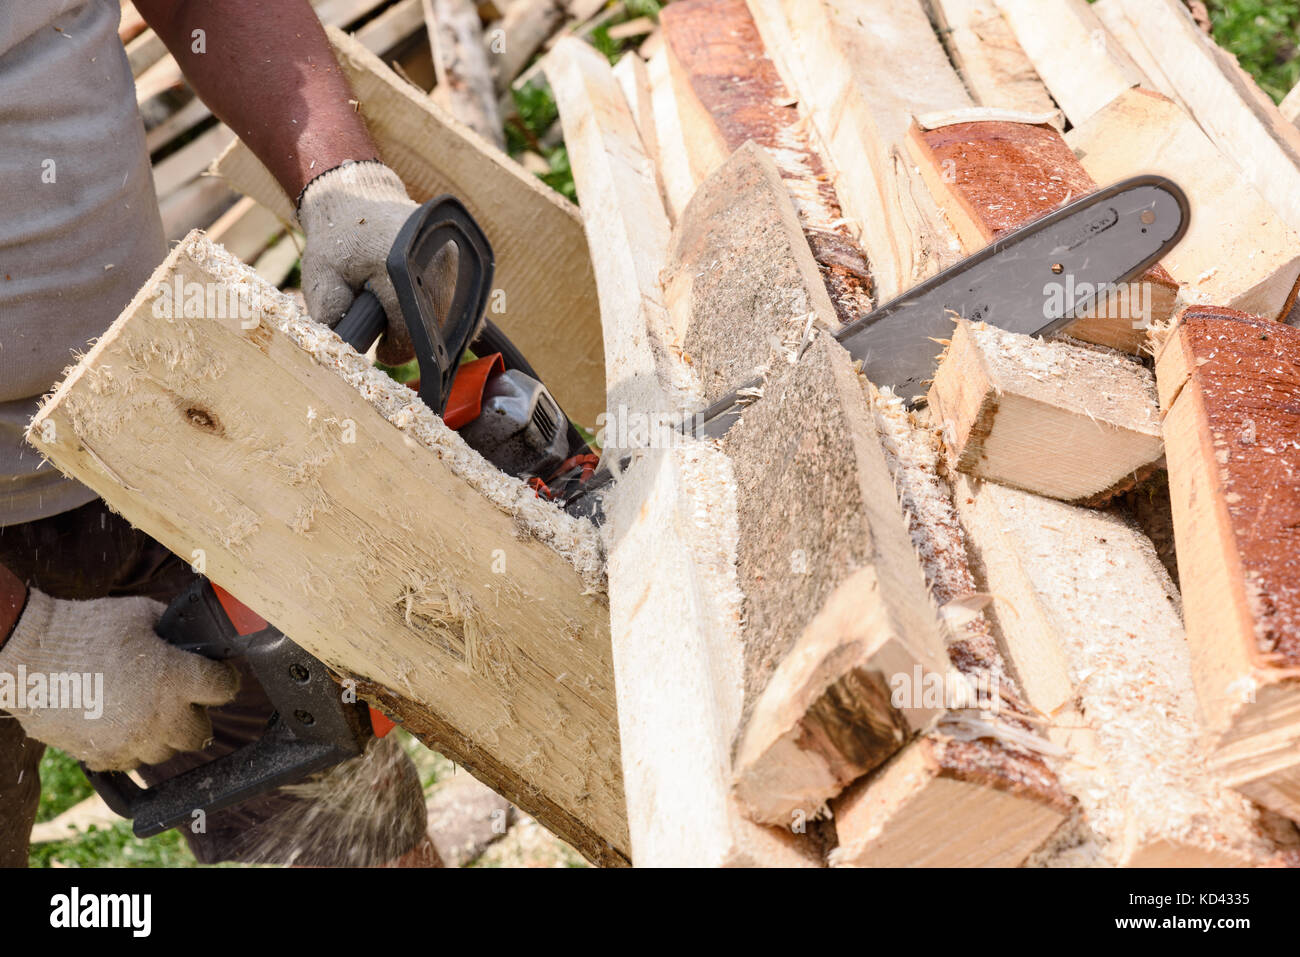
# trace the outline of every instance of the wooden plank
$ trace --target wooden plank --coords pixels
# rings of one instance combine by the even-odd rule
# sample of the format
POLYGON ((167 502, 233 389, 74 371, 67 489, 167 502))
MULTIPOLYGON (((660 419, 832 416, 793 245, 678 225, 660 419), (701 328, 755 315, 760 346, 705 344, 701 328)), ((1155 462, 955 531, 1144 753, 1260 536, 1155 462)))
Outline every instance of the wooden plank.
POLYGON ((207 232, 209 240, 220 244, 236 258, 243 262, 252 262, 286 226, 274 214, 250 198, 243 197, 214 223, 207 232))
POLYGON ((1119 45, 1108 42, 1107 31, 1086 0, 995 0, 996 4, 1053 97, 1073 125, 1080 125, 1121 93, 1143 81, 1142 73, 1119 45))
POLYGON ((653 106, 653 94, 646 62, 637 54, 630 52, 623 55, 612 70, 619 84, 639 133, 643 150, 653 169, 656 184, 666 204, 666 188, 663 181, 663 169, 659 161, 659 146, 653 106))
POLYGON ((990 779, 964 753, 968 743, 928 735, 909 746, 876 775, 859 783, 834 805, 838 847, 830 853, 830 864, 839 867, 1017 867, 1060 825, 1067 805, 1063 796, 1056 804, 1037 798, 1034 778, 1023 781, 1008 775, 990 779))
POLYGON ((124 0, 121 4, 121 12, 119 24, 119 37, 125 45, 142 32, 148 28, 147 24, 129 0, 124 0))
MULTIPOLYGON (((926 865, 1007 866, 1022 863, 1062 821, 1070 803, 1046 758, 1054 752, 1040 734, 1041 722, 1024 704, 998 647, 970 561, 950 485, 940 474, 940 452, 932 424, 909 414, 900 398, 869 388, 874 419, 885 444, 886 460, 933 598, 942 607, 951 667, 945 676, 940 701, 947 710, 931 731, 907 745, 890 762, 832 802, 839 845, 830 863, 845 866, 926 865)), ((913 679, 893 689, 923 695, 913 679)))
POLYGON ((471 0, 421 0, 428 32, 437 82, 433 95, 436 102, 498 149, 504 149, 504 136, 491 69, 476 6, 471 0))
MULTIPOLYGON (((337 31, 329 31, 336 53, 358 96, 360 111, 385 160, 401 177, 413 199, 420 203, 447 191, 461 198, 486 232, 496 255, 496 280, 489 313, 528 358, 571 418, 589 428, 605 408, 601 333, 595 283, 580 217, 574 206, 503 155, 488 148, 445 111, 405 83, 353 39, 337 31)), ((220 157, 214 170, 287 221, 294 219, 292 204, 262 164, 239 142, 220 157)))
POLYGON ((504 93, 542 45, 558 28, 564 17, 564 12, 554 0, 511 0, 501 21, 488 31, 487 38, 497 94, 504 93))
POLYGON ((750 0, 749 6, 766 47, 804 106, 821 141, 841 203, 870 258, 877 299, 885 302, 960 258, 955 236, 914 171, 904 144, 911 115, 969 107, 971 102, 917 0, 866 0, 850 5, 828 5, 816 0, 750 0))
POLYGON ((1149 53, 1157 60, 1207 135, 1292 228, 1300 229, 1300 133, 1257 88, 1230 57, 1203 32, 1179 0, 1124 0, 1123 8, 1149 53))
POLYGON ((133 76, 137 76, 168 54, 165 44, 152 29, 146 29, 126 45, 126 51, 133 76))
POLYGON ((1295 477, 1300 468, 1300 330, 1217 308, 1189 306, 1158 356, 1157 373, 1162 401, 1177 552, 1194 678, 1214 747, 1211 765, 1222 780, 1253 800, 1293 819, 1300 819, 1300 590, 1300 540, 1300 500, 1295 477))
POLYGON ((655 29, 656 23, 649 17, 639 17, 608 27, 607 34, 611 39, 618 40, 629 39, 649 34, 655 29))
POLYGON ((740 584, 745 593, 745 684, 748 716, 736 755, 736 795, 758 822, 789 825, 799 815, 810 817, 849 783, 881 764, 943 711, 934 707, 896 707, 890 696, 896 675, 943 673, 946 667, 942 630, 900 508, 868 404, 848 355, 825 333, 819 333, 796 365, 778 364, 764 381, 763 394, 728 435, 723 446, 733 461, 738 489, 740 584))
POLYGON ((1279 109, 1286 120, 1294 125, 1300 118, 1300 82, 1286 94, 1286 96, 1279 105, 1279 109))
POLYGON ((376 54, 383 57, 422 28, 425 23, 421 0, 400 0, 362 26, 353 34, 357 41, 376 54))
POLYGON ((212 177, 200 176, 162 199, 159 204, 164 233, 169 242, 177 241, 196 228, 203 228, 216 220, 240 198, 222 180, 212 177))
MULTIPOLYGON (((979 249, 997 237, 1097 188, 1057 131, 1046 125, 995 122, 958 122, 927 131, 914 124, 907 141, 923 178, 955 227, 968 254, 979 249)), ((1166 321, 1174 310, 1179 287, 1159 264, 1149 269, 1139 280, 1122 287, 1066 327, 1065 333, 1079 339, 1138 354, 1145 346, 1148 326, 1166 321)))
POLYGON ((495 470, 396 383, 205 237, 194 234, 182 242, 41 410, 31 433, 38 448, 61 468, 96 490, 115 510, 178 554, 201 560, 208 574, 326 663, 392 690, 456 732, 448 753, 517 796, 532 814, 557 804, 565 815, 546 823, 592 856, 627 855, 608 624, 596 530, 537 498, 526 485, 495 470), (161 288, 182 290, 185 318, 168 317, 161 288))
POLYGON ((323 24, 345 27, 359 20, 378 8, 386 4, 389 0, 310 0, 318 17, 323 24))
MULTIPOLYGON (((809 863, 790 833, 757 826, 742 816, 729 793, 730 747, 741 709, 739 603, 734 567, 735 495, 724 456, 708 446, 660 443, 640 450, 606 499, 611 628, 629 824, 634 859, 639 866, 809 863)), ((671 334, 658 278, 669 241, 668 220, 628 108, 606 59, 579 39, 561 39, 543 63, 559 109, 597 274, 608 361, 609 407, 624 416, 661 416, 697 407, 700 392, 671 334)), ((631 431, 606 422, 605 454, 617 457, 630 452, 631 431)))
POLYGON ((154 165, 152 169, 155 193, 161 200, 206 171, 215 159, 236 139, 235 133, 224 124, 219 123, 154 165))
POLYGON ((210 109, 195 95, 185 105, 174 111, 158 124, 146 131, 146 146, 149 152, 153 154, 165 147, 177 138, 212 116, 210 109))
POLYGON ((1140 86, 1160 93, 1176 102, 1186 110, 1186 106, 1175 87, 1164 73, 1159 64, 1142 43, 1135 29, 1123 11, 1123 0, 1096 0, 1092 4, 1092 10, 1106 29, 1106 42, 1117 44, 1139 70, 1141 75, 1140 86))
POLYGON ((272 286, 282 287, 301 257, 301 247, 291 234, 286 232, 275 238, 268 248, 251 263, 254 270, 259 277, 272 286))
POLYGON ((959 319, 951 342, 935 376, 927 398, 937 420, 942 423, 945 446, 954 468, 971 475, 1069 502, 1092 505, 1101 504, 1141 482, 1159 467, 1163 453, 1155 378, 1146 367, 1126 357, 1015 334, 986 325, 959 319))
POLYGON ((1057 112, 1057 106, 993 0, 926 0, 927 9, 953 62, 977 105, 1034 114, 1057 112))
POLYGON ((792 97, 766 53, 757 28, 743 0, 685 0, 665 9, 661 16, 670 71, 692 161, 705 177, 750 139, 765 148, 780 171, 841 323, 852 321, 873 308, 871 270, 846 222, 837 193, 820 155, 813 148, 792 97))
POLYGON ((1269 318, 1281 318, 1300 274, 1300 238, 1219 151, 1190 116, 1170 99, 1138 88, 1121 95, 1088 122, 1065 136, 1084 169, 1099 182, 1107 183, 1141 173, 1160 173, 1176 181, 1189 196, 1192 212, 1188 234, 1162 261, 1190 302, 1217 303, 1269 318))
POLYGON ((1043 863, 1081 862, 1119 866, 1238 866, 1265 863, 1274 851, 1259 833, 1258 813, 1245 801, 1222 786, 1207 766, 1176 592, 1148 540, 1118 514, 1080 508, 956 474, 954 497, 999 634, 1027 702, 1047 719, 1047 737, 1059 748, 1056 766, 1062 786, 1079 802, 1081 834, 1074 845, 1050 849, 1043 863))
POLYGON ((741 146, 723 168, 701 185, 674 233, 669 260, 661 273, 672 328, 701 383, 705 403, 713 402, 740 384, 763 376, 773 363, 774 344, 802 334, 809 319, 828 331, 837 328, 834 308, 798 222, 789 195, 770 153, 754 142, 741 146))
POLYGON ((654 138, 657 146, 657 167, 670 222, 676 222, 699 184, 707 173, 698 161, 692 163, 692 153, 687 145, 666 54, 664 50, 647 62, 647 75, 650 87, 650 107, 655 130, 654 138))
MULTIPOLYGON (((932 507, 901 506, 865 395, 844 354, 821 332, 812 347, 800 349, 805 335, 834 323, 833 313, 774 163, 768 152, 749 142, 699 189, 675 230, 668 266, 662 272, 673 325, 704 384, 707 401, 730 380, 767 370, 762 395, 723 442, 737 481, 737 554, 745 623, 743 656, 747 720, 736 757, 736 794, 758 820, 787 825, 815 817, 828 798, 895 750, 940 711, 920 707, 898 710, 888 701, 891 676, 946 667, 939 625, 916 554, 940 551, 913 543, 902 509, 930 515, 932 507)), ((945 589, 959 571, 955 565, 935 575, 945 589)), ((1061 815, 1053 809, 1047 814, 1053 827, 1061 815)))

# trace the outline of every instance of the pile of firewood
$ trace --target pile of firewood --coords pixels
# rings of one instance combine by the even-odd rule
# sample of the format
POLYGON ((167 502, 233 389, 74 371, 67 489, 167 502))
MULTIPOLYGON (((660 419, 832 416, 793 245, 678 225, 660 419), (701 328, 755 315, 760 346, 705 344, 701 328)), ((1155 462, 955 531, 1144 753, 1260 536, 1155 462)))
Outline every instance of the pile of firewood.
POLYGON ((486 464, 426 409, 275 292, 296 260, 290 201, 244 146, 181 90, 175 68, 146 31, 130 41, 152 149, 190 137, 154 166, 170 235, 216 223, 181 243, 152 280, 258 292, 266 320, 253 328, 224 313, 164 322, 138 297, 38 414, 31 441, 178 555, 201 549, 215 578, 424 738, 599 863, 655 865, 1251 865, 1297 861, 1300 847, 1300 405, 1300 331, 1286 323, 1300 275, 1300 132, 1174 0, 678 0, 614 66, 585 39, 611 6, 520 0, 458 20, 441 0, 320 2, 337 53, 380 151, 417 200, 457 193, 491 237, 498 266, 493 312, 567 410, 622 465, 599 529, 564 514, 486 464), (1143 172, 1168 175, 1191 197, 1191 228, 1173 253, 1046 342, 955 318, 925 402, 914 408, 864 378, 831 333, 1000 236, 1094 189, 1143 172), (580 207, 574 208, 498 148, 509 88, 544 83, 554 96, 580 207), (700 443, 655 426, 757 378, 750 405, 724 440, 700 443), (341 444, 329 429, 346 420, 358 438, 341 444), (495 23, 506 29, 506 53, 492 53, 495 23))
POLYGON ((757 375, 761 393, 726 438, 710 448, 645 453, 638 513, 616 514, 608 572, 632 855, 640 863, 907 865, 1248 865, 1293 859, 1300 791, 1300 331, 1284 323, 1300 271, 1300 133, 1174 0, 859 0, 683 0, 662 11, 663 50, 608 66, 594 51, 566 39, 544 62, 560 111, 601 295, 612 409, 699 407, 757 375), (1143 172, 1168 175, 1191 196, 1191 231, 1172 254, 1047 342, 955 318, 926 402, 914 410, 865 380, 827 334, 1024 223, 1100 187, 1143 172), (688 604, 665 627, 658 601, 688 604))

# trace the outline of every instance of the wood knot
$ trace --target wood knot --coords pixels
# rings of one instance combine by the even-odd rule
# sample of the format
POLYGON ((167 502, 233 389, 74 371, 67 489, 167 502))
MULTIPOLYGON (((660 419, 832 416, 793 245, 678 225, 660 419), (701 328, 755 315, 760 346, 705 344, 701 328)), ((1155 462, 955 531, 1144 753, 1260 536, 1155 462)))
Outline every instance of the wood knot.
POLYGON ((209 411, 197 406, 190 406, 184 409, 184 416, 189 423, 200 430, 219 435, 224 434, 224 431, 215 415, 209 411))

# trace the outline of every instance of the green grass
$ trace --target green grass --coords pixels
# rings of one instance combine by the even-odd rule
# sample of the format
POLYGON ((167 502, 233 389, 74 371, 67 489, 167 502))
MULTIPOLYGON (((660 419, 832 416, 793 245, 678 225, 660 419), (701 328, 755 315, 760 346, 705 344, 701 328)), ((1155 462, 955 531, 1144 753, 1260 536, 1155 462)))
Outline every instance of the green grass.
POLYGON ((1275 101, 1280 101, 1300 79, 1300 3, 1295 0, 1209 0, 1207 4, 1211 17, 1213 35, 1218 43, 1238 57, 1240 63, 1275 101))
MULTIPOLYGON (((199 867, 179 832, 171 831, 152 839, 142 840, 135 837, 128 822, 124 821, 106 829, 93 828, 85 834, 68 840, 32 845, 28 864, 33 867, 199 867)), ((63 752, 48 747, 40 765, 42 793, 37 816, 38 822, 48 821, 91 795, 92 789, 76 761, 63 752)))
POLYGON ((1210 16, 1213 38, 1224 48, 1236 56, 1240 64, 1273 99, 1279 102, 1300 80, 1300 6, 1300 0, 1204 0, 1210 16))

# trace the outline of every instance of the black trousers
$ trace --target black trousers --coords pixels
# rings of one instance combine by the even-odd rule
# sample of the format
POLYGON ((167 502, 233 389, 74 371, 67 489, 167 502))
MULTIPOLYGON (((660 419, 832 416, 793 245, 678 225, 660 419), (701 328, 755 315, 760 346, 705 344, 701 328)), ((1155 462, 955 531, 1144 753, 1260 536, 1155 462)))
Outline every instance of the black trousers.
MULTIPOLYGON (((413 849, 426 833, 426 813, 417 770, 394 738, 375 741, 367 754, 291 787, 278 789, 237 806, 207 815, 200 831, 186 828, 185 835, 196 858, 205 864, 225 861, 322 866, 367 865, 388 862, 413 849)), ((31 586, 55 598, 72 600, 141 595, 167 603, 195 579, 190 566, 96 500, 85 506, 40 520, 0 528, 0 562, 31 586)), ((27 736, 15 718, 0 710, 0 866, 26 867, 30 835, 40 795, 39 765, 45 746, 27 736)), ((241 668, 241 691, 231 704, 209 709, 215 739, 203 752, 180 754, 161 765, 140 767, 140 774, 150 785, 255 741, 274 709, 248 669, 241 668)))

